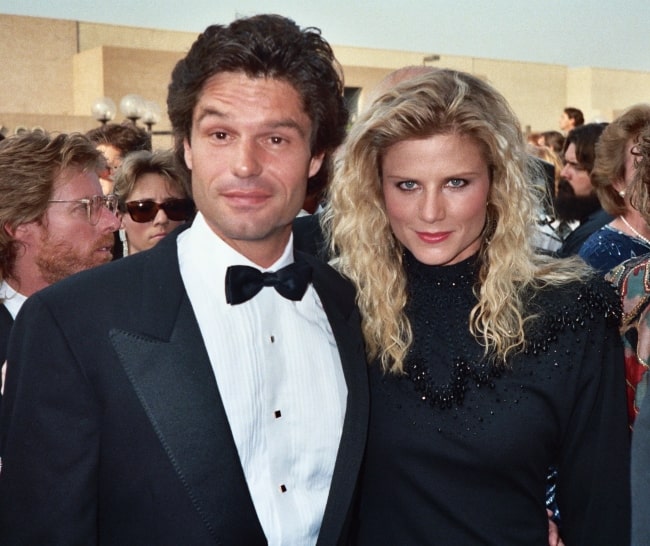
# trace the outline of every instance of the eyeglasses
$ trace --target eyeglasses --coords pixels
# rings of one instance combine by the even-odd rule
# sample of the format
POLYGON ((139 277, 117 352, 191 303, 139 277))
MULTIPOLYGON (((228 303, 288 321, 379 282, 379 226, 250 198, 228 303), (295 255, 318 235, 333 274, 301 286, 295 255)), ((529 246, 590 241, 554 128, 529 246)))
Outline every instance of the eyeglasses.
POLYGON ((88 222, 92 225, 96 225, 99 221, 103 208, 107 208, 113 215, 117 215, 118 209, 118 200, 117 196, 113 194, 107 195, 96 195, 85 198, 74 200, 49 200, 48 203, 76 203, 85 207, 86 215, 88 222))
POLYGON ((189 199, 172 199, 159 203, 152 200, 139 200, 127 202, 125 206, 132 220, 138 223, 145 223, 154 220, 159 210, 163 210, 168 219, 174 221, 186 221, 192 218, 195 211, 194 202, 189 199))

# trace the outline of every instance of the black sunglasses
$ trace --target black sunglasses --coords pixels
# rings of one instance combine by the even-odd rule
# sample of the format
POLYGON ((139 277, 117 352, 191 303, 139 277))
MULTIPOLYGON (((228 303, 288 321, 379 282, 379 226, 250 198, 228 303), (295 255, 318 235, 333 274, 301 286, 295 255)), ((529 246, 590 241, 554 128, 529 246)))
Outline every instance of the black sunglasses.
POLYGON ((162 203, 158 203, 152 200, 138 200, 125 203, 126 209, 134 222, 141 223, 151 222, 156 216, 158 211, 162 209, 169 220, 176 221, 185 221, 189 220, 193 217, 195 210, 193 201, 189 199, 170 199, 162 203))

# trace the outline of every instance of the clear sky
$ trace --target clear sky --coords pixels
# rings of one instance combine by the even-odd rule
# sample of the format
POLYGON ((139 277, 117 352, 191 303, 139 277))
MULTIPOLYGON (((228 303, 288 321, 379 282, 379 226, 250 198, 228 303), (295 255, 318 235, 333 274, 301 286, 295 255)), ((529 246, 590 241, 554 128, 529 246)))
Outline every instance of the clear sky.
POLYGON ((328 42, 337 45, 391 49, 559 64, 575 67, 584 66, 650 71, 650 2, 644 0, 380 0, 102 0, 0 0, 0 13, 26 15, 185 31, 199 32, 211 23, 228 23, 237 16, 273 12, 288 16, 302 26, 319 26, 328 42))

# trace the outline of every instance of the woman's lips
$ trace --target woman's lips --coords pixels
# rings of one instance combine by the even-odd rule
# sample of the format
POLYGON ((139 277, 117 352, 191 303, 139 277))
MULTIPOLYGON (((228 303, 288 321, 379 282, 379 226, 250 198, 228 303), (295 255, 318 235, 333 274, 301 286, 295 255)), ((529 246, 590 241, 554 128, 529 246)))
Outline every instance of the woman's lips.
POLYGON ((450 236, 452 232, 448 231, 446 232, 433 232, 435 233, 427 232, 416 232, 417 236, 425 243, 439 243, 444 241, 450 236))

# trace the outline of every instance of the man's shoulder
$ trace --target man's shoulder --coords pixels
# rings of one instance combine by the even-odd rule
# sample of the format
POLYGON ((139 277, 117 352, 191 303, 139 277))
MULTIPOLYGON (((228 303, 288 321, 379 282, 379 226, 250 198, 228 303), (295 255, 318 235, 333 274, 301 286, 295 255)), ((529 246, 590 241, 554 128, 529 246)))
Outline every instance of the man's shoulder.
POLYGON ((355 298, 355 289, 351 282, 332 267, 319 258, 312 255, 306 252, 296 249, 294 253, 296 260, 305 261, 311 265, 314 271, 313 278, 314 287, 321 297, 325 296, 334 298, 342 303, 349 304, 354 304, 355 298))
POLYGON ((178 261, 175 240, 167 241, 163 240, 153 249, 127 257, 74 274, 38 292, 39 296, 48 300, 74 301, 78 299, 91 298, 118 299, 123 295, 129 295, 141 291, 148 275, 163 277, 171 275, 178 271, 178 261))
POLYGON ((565 257, 578 253, 582 245, 590 235, 605 225, 613 220, 612 216, 601 208, 596 211, 583 220, 578 227, 567 236, 562 246, 558 251, 558 256, 565 257))
POLYGON ((295 249, 321 258, 326 259, 327 255, 324 239, 320 223, 320 213, 302 216, 295 218, 292 226, 294 245, 295 249))
POLYGON ((614 220, 614 217, 604 210, 605 209, 600 208, 589 215, 585 219, 580 225, 577 229, 584 228, 592 228, 594 231, 607 224, 614 220))

